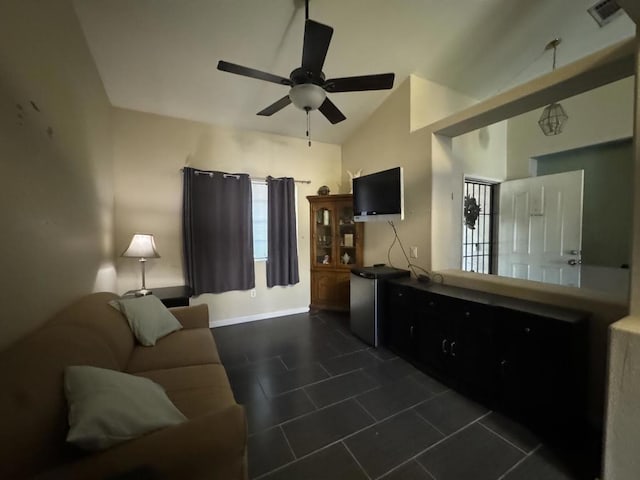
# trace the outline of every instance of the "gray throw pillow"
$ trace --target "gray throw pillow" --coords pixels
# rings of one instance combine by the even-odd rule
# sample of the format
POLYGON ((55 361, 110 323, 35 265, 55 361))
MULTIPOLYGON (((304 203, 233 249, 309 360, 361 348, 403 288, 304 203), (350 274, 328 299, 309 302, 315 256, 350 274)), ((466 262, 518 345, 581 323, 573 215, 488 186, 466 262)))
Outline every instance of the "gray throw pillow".
POLYGON ((154 346, 157 340, 175 331, 180 330, 182 326, 172 313, 166 308, 158 298, 152 295, 142 296, 143 297, 125 298, 110 301, 109 304, 123 313, 127 319, 131 329, 135 336, 142 345, 147 346, 154 346))
POLYGON ((65 393, 68 405, 68 419, 70 428, 67 437, 67 441, 81 448, 92 451, 102 450, 122 442, 133 439, 155 430, 185 422, 186 418, 172 403, 161 386, 151 380, 117 371, 88 366, 70 366, 65 369, 65 393))

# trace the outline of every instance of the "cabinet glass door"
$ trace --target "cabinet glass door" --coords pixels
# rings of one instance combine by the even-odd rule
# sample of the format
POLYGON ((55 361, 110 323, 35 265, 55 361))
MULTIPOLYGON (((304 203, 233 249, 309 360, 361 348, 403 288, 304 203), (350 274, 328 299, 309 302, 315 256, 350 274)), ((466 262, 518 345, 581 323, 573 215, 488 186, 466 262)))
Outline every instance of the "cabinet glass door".
POLYGON ((333 218, 331 209, 326 207, 322 207, 316 210, 315 227, 315 238, 314 240, 315 250, 314 260, 316 265, 330 265, 334 263, 333 252, 333 218))
POLYGON ((338 263, 340 264, 347 265, 356 264, 358 260, 356 257, 357 253, 356 246, 356 225, 353 220, 353 209, 351 205, 341 206, 339 210, 338 225, 339 248, 338 250, 339 254, 338 263))

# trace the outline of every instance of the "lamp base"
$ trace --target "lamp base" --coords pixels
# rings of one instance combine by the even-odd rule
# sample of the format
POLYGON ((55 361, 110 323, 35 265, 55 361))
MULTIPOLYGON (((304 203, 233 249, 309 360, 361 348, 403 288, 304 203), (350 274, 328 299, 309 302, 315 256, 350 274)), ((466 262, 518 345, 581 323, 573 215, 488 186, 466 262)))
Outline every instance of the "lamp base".
POLYGON ((134 291, 134 295, 137 297, 145 296, 148 295, 152 294, 152 291, 147 289, 142 289, 134 291))

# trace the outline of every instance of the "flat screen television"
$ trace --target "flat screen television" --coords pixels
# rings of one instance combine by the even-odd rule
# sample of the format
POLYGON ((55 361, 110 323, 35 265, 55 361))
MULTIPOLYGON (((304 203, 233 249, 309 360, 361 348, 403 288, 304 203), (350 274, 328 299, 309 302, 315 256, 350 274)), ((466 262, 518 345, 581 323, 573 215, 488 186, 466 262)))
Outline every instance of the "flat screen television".
POLYGON ((404 216, 404 200, 403 173, 402 166, 359 177, 353 179, 353 191, 354 221, 360 222, 402 220, 404 216))

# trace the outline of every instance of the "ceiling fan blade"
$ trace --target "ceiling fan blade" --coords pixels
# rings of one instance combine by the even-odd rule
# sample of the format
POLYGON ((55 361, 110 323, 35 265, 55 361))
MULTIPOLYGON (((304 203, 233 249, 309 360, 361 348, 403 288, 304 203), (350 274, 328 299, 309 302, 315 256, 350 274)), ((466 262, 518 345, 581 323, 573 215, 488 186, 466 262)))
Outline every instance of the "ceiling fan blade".
POLYGON ((283 85, 291 86, 292 84, 291 80, 280 76, 261 71, 235 64, 220 60, 217 67, 219 70, 244 76, 283 85))
POLYGON ((342 92, 377 90, 389 89, 393 87, 394 80, 395 76, 394 73, 388 73, 384 74, 380 74, 338 78, 328 79, 323 86, 326 91, 331 93, 342 92))
POLYGON ((261 111, 257 113, 257 115, 266 116, 270 116, 279 111, 291 103, 291 98, 287 95, 275 102, 261 111))
POLYGON ((307 19, 305 25, 304 39, 302 61, 302 68, 315 73, 321 73, 333 32, 333 28, 323 24, 307 19))
POLYGON ((333 124, 339 123, 347 118, 344 115, 327 97, 319 108, 319 111, 333 124))

